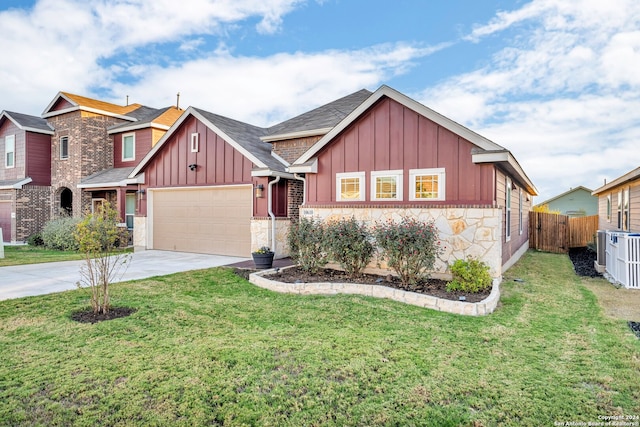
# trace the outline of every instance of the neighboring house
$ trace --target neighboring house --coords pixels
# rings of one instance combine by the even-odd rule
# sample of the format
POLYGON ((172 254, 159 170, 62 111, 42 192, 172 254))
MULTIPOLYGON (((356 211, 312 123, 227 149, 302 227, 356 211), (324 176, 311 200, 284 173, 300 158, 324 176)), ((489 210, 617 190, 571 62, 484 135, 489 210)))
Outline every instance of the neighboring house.
POLYGON ((143 201, 136 223, 134 241, 135 247, 246 256, 257 247, 270 245, 279 257, 287 255, 286 234, 290 220, 303 216, 325 220, 352 216, 371 224, 388 219, 411 217, 435 222, 445 249, 437 269, 444 274, 447 262, 472 256, 488 262, 493 277, 498 277, 528 249, 528 213, 537 190, 510 152, 504 148, 386 86, 373 93, 363 90, 266 129, 253 126, 190 107, 128 177, 142 181, 139 186, 143 201))
POLYGON ((598 202, 599 230, 614 230, 640 232, 640 167, 621 176, 593 191, 592 195, 597 196, 598 202))
POLYGON ((598 215, 598 198, 593 195, 591 190, 583 186, 578 186, 534 206, 539 207, 547 205, 550 212, 558 212, 563 215, 574 217, 598 215))
POLYGON ((0 113, 0 154, 2 159, 0 163, 0 227, 2 231, 3 240, 7 242, 24 240, 30 235, 38 231, 50 217, 50 211, 51 155, 51 136, 55 133, 43 118, 7 111, 0 113))

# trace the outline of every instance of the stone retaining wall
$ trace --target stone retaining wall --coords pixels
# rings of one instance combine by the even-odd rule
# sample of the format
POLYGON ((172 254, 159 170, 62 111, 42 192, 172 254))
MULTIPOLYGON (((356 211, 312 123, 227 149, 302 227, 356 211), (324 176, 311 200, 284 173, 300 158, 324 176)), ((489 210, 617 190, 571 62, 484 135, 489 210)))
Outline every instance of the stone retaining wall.
POLYGON ((475 316, 488 315, 496 309, 500 296, 500 279, 494 279, 492 290, 489 296, 481 302, 473 303, 443 299, 428 295, 406 291, 379 285, 375 285, 344 283, 288 283, 271 280, 268 275, 276 270, 267 270, 250 274, 249 281, 253 284, 262 288, 281 293, 292 293, 304 295, 311 294, 331 295, 336 294, 355 294, 379 298, 383 298, 431 309, 455 314, 475 316))

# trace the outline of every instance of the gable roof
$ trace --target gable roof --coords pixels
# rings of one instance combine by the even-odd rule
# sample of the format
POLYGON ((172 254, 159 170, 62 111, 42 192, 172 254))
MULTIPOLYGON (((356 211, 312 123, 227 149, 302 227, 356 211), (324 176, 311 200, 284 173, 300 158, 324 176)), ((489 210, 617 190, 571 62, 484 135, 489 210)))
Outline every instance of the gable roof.
POLYGON ((597 195, 611 189, 628 182, 633 181, 640 179, 640 167, 639 167, 625 174, 602 186, 592 192, 593 195, 597 195))
POLYGON ((19 113, 7 111, 3 111, 0 115, 0 125, 5 120, 9 120, 20 129, 26 131, 51 135, 53 135, 54 131, 47 121, 40 117, 19 113))
POLYGON ((135 119, 128 114, 142 106, 139 104, 133 104, 122 106, 99 100, 65 92, 59 92, 45 109, 41 116, 45 118, 67 113, 80 110, 128 120, 135 121, 135 119), (53 109, 61 99, 67 102, 72 106, 59 110, 53 109))
POLYGON ((535 206, 540 206, 555 201, 577 191, 583 191, 589 193, 591 196, 592 190, 587 188, 583 186, 579 186, 570 189, 556 196, 542 202, 536 204, 535 206))
POLYGON ((91 188, 114 187, 124 187, 130 184, 138 183, 138 181, 134 179, 130 179, 129 175, 134 168, 132 167, 126 167, 124 168, 113 168, 97 172, 83 179, 77 186, 79 188, 91 188))
POLYGON ((176 122, 183 112, 184 111, 173 106, 159 109, 143 106, 138 108, 127 115, 134 118, 138 121, 131 123, 125 123, 114 125, 108 129, 108 134, 121 133, 149 127, 155 128, 163 130, 168 130, 172 124, 176 122))
POLYGON ((268 133, 261 138, 265 142, 325 134, 333 128, 359 105, 363 103, 371 94, 369 90, 363 89, 351 94, 275 125, 269 128, 268 133))
POLYGON ((291 170, 297 170, 296 166, 311 165, 315 155, 345 129, 354 122, 382 98, 387 97, 397 102, 458 135, 475 145, 477 149, 472 156, 473 163, 482 163, 489 162, 499 164, 525 187, 530 194, 537 195, 537 190, 514 157, 507 149, 480 135, 399 92, 387 86, 383 85, 368 97, 337 124, 293 163, 291 170))
POLYGON ((267 129, 255 126, 190 106, 171 127, 167 132, 147 154, 131 173, 129 177, 133 178, 142 171, 147 164, 152 160, 186 119, 190 116, 194 117, 222 138, 229 144, 247 158, 266 174, 280 173, 285 174, 285 165, 271 155, 271 145, 263 141, 259 138, 267 133, 267 129))
POLYGON ((25 177, 27 178, 23 178, 12 180, 6 180, 0 181, 0 190, 13 189, 20 189, 25 185, 33 181, 31 177, 25 177))

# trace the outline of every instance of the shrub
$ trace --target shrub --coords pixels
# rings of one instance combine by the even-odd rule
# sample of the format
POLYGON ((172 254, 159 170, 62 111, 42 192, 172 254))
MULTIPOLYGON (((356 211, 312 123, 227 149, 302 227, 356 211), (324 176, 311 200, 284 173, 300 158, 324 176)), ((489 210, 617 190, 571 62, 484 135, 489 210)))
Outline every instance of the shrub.
POLYGON ((489 271, 489 266, 485 263, 479 260, 470 257, 466 260, 456 260, 451 267, 453 279, 447 286, 447 291, 455 291, 455 290, 472 293, 482 292, 492 286, 492 280, 489 271))
POLYGON ((372 237, 371 233, 365 225, 359 223, 353 218, 327 223, 325 230, 324 245, 328 253, 330 259, 338 263, 350 277, 354 277, 360 274, 370 261, 374 252, 374 247, 371 242, 372 237))
POLYGON ((110 307, 109 285, 123 270, 131 256, 130 253, 118 252, 117 249, 121 241, 125 241, 127 230, 117 226, 119 220, 117 211, 106 201, 98 209, 95 213, 86 215, 77 225, 73 234, 78 243, 80 251, 85 252, 85 263, 81 269, 81 279, 77 284, 80 288, 85 287, 90 289, 91 296, 90 300, 94 313, 107 313, 110 307))
POLYGON ((44 246, 44 242, 41 233, 34 233, 29 236, 26 240, 28 245, 33 246, 44 246))
POLYGON ((415 284, 428 276, 428 271, 434 267, 436 257, 440 254, 440 250, 437 232, 433 222, 423 222, 408 218, 404 218, 399 224, 390 220, 374 227, 373 234, 380 249, 382 258, 386 259, 388 266, 398 274, 403 284, 415 284))
POLYGON ((80 222, 81 218, 66 217, 62 217, 47 222, 44 226, 42 232, 42 239, 45 247, 49 249, 74 251, 78 250, 78 244, 74 237, 75 226, 80 222))
POLYGON ((302 269, 310 273, 314 274, 327 263, 328 259, 323 243, 324 237, 324 226, 318 221, 312 220, 304 218, 300 218, 297 222, 292 222, 290 229, 287 236, 290 249, 290 256, 302 269))

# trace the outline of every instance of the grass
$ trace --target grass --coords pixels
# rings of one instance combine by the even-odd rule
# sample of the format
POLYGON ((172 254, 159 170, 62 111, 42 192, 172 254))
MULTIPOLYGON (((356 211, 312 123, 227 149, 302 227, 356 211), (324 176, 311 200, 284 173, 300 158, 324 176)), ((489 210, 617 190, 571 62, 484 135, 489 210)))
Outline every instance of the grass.
POLYGON ((574 274, 567 256, 529 252, 508 273, 503 282, 501 304, 492 316, 474 318, 443 313, 385 300, 350 295, 304 296, 278 294, 255 287, 226 269, 211 269, 113 285, 112 294, 116 304, 138 308, 130 317, 94 324, 79 324, 69 320, 70 313, 88 306, 88 296, 80 290, 0 302, 0 425, 92 426, 97 425, 274 425, 435 425, 552 425, 556 422, 599 422, 598 415, 640 415, 640 342, 621 321, 604 316, 595 297, 574 274))
MULTIPOLYGON (((45 249, 44 247, 25 245, 20 245, 16 246, 4 246, 4 258, 0 258, 0 267, 16 265, 22 265, 63 261, 80 260, 84 260, 84 254, 77 251, 65 251, 45 249)), ((126 251, 133 251, 129 247, 126 251)))

